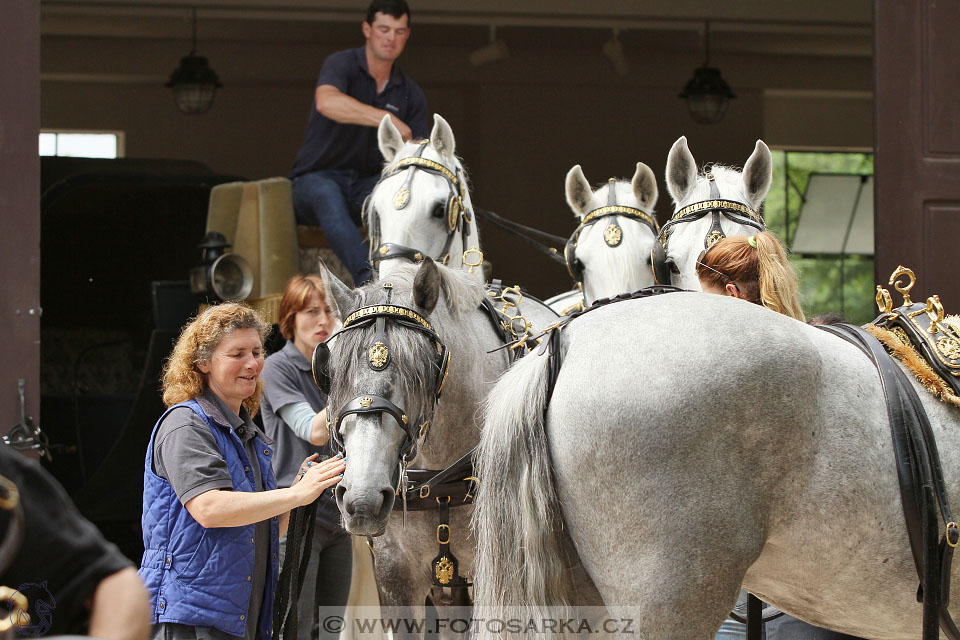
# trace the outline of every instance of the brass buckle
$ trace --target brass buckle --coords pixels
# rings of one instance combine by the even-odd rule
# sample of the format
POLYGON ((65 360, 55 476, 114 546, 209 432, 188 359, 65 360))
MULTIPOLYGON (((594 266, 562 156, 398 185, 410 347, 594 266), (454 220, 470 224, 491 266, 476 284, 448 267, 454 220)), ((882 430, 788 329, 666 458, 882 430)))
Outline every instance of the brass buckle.
POLYGON ((419 490, 419 496, 422 500, 430 496, 430 485, 423 485, 419 490))
POLYGON ((437 528, 437 532, 436 537, 437 543, 442 545, 450 543, 452 533, 451 528, 448 524, 440 524, 437 528), (441 530, 446 529, 446 541, 441 540, 441 530))
POLYGON ((951 522, 946 524, 946 532, 945 534, 946 542, 950 547, 955 548, 960 544, 960 530, 956 522, 951 522), (951 529, 957 534, 954 540, 952 540, 950 535, 951 529))
POLYGON ((462 261, 463 266, 468 267, 468 272, 473 273, 475 267, 479 267, 483 264, 484 255, 478 248, 477 246, 474 246, 463 252, 462 261), (468 262, 468 255, 475 256, 475 262, 468 262))
MULTIPOLYGON (((468 476, 463 479, 464 482, 471 482, 478 487, 480 486, 479 478, 472 476, 468 476)), ((470 493, 468 488, 466 495, 465 493, 465 498, 474 499, 474 496, 470 493)))

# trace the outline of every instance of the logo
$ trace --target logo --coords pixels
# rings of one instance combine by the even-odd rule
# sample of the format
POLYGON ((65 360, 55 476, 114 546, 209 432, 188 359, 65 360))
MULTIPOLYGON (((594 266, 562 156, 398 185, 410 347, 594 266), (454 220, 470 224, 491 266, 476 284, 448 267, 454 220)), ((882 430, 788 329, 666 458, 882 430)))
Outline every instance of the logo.
POLYGON ((56 602, 52 594, 47 588, 47 581, 39 583, 25 583, 19 586, 18 590, 8 598, 7 603, 10 613, 12 625, 17 631, 19 635, 29 637, 41 637, 49 631, 52 625, 52 616, 56 606, 56 602), (32 615, 17 604, 17 595, 26 598, 29 604, 28 609, 32 611, 32 615))

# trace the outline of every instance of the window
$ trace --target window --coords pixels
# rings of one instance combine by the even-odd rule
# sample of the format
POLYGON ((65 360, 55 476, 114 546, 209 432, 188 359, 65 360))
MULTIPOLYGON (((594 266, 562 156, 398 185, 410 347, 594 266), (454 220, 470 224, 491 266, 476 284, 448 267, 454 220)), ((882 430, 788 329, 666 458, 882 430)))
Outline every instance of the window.
MULTIPOLYGON (((875 304, 874 255, 841 253, 792 253, 791 259, 800 277, 801 297, 805 314, 809 318, 820 313, 839 312, 851 323, 863 324, 872 320, 877 314, 875 304)), ((773 182, 763 208, 765 221, 769 229, 777 234, 788 247, 793 247, 800 217, 811 176, 837 174, 873 176, 873 154, 868 152, 819 152, 776 150, 773 154, 774 163, 773 182)), ((872 186, 868 195, 872 203, 872 186)), ((850 216, 852 212, 843 211, 844 215, 850 216)))
POLYGON ((108 158, 124 157, 124 132, 115 131, 46 130, 42 130, 39 136, 39 156, 46 156, 108 158))

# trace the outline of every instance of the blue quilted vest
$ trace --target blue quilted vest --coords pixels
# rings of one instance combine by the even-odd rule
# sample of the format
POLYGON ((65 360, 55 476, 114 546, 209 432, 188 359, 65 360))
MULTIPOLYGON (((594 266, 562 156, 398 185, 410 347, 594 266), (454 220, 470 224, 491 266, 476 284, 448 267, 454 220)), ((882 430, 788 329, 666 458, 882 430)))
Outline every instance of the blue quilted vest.
MULTIPOLYGON (((209 426, 224 457, 236 491, 254 492, 257 485, 242 442, 229 425, 223 425, 210 418, 195 399, 168 408, 154 427, 145 459, 142 525, 145 550, 139 572, 150 594, 153 624, 166 622, 213 627, 233 636, 245 637, 246 618, 250 602, 255 556, 255 525, 206 529, 200 525, 181 504, 170 483, 153 472, 154 439, 159 425, 172 409, 183 406, 190 407, 209 426)), ((258 621, 257 640, 268 640, 272 635, 274 595, 278 577, 279 521, 275 516, 271 521, 271 539, 269 543, 270 573, 266 584, 258 621)), ((265 491, 277 488, 271 464, 271 451, 258 436, 254 439, 265 491)))

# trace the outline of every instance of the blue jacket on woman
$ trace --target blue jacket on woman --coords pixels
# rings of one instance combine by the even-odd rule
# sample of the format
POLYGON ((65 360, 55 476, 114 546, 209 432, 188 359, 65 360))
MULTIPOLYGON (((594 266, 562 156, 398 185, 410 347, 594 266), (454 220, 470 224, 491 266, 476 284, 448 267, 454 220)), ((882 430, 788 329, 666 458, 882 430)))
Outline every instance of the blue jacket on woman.
MULTIPOLYGON (((252 584, 248 577, 253 573, 255 560, 255 524, 235 527, 203 528, 180 502, 171 484, 153 472, 154 437, 160 424, 170 411, 181 406, 189 407, 209 426, 224 457, 236 491, 256 492, 256 482, 242 442, 229 425, 222 425, 210 418, 195 399, 168 408, 154 428, 145 459, 142 523, 145 550, 139 572, 150 594, 152 609, 152 623, 177 623, 195 626, 211 626, 233 636, 244 637, 252 584)), ((269 553, 271 573, 266 583, 258 623, 257 639, 266 640, 272 636, 273 607, 278 571, 277 555, 279 531, 278 518, 271 518, 271 537, 269 553)), ((256 446, 264 490, 277 488, 266 446, 256 446)))

